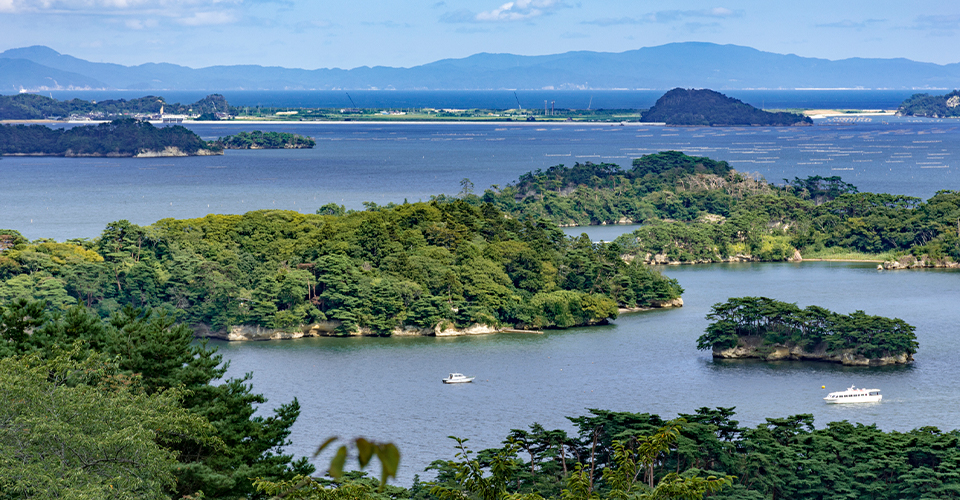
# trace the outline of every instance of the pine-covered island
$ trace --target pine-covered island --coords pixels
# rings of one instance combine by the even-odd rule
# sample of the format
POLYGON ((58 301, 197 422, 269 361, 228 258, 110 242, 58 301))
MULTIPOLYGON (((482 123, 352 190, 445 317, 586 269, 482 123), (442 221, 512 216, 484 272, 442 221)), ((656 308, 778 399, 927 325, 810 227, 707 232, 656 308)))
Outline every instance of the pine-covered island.
POLYGON ((878 366, 911 363, 918 346, 914 327, 900 319, 868 315, 861 311, 844 315, 813 305, 801 309, 797 305, 763 297, 739 297, 713 305, 707 319, 712 321, 698 340, 698 349, 711 350, 714 358, 734 359, 757 358, 768 361, 789 360, 811 360, 863 366, 878 366))

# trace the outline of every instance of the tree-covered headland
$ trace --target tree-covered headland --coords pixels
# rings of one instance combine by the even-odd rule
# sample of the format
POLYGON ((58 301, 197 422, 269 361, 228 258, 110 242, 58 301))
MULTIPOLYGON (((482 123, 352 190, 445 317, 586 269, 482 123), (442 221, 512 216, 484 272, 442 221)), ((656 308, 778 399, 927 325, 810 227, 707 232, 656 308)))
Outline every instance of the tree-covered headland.
POLYGON ((129 305, 161 308, 178 321, 220 329, 235 325, 256 325, 278 329, 297 329, 302 325, 326 322, 340 334, 365 333, 385 336, 401 330, 433 330, 478 325, 531 328, 564 327, 600 323, 617 316, 618 308, 651 307, 680 297, 681 286, 640 262, 625 262, 617 245, 592 243, 587 237, 568 239, 553 223, 512 219, 490 204, 471 204, 464 200, 384 206, 369 205, 366 211, 347 212, 331 203, 314 215, 283 211, 260 211, 239 215, 216 215, 186 220, 164 219, 144 228, 122 220, 109 225, 97 239, 65 242, 27 241, 11 230, 6 232, 7 249, 0 253, 0 301, 17 299, 44 300, 61 310, 79 301, 107 316, 129 305))
POLYGON ((837 176, 786 180, 780 185, 768 183, 762 176, 735 171, 725 162, 669 150, 634 160, 629 170, 614 164, 577 163, 572 166, 560 165, 522 175, 515 183, 486 190, 477 200, 493 204, 512 216, 548 219, 562 225, 641 223, 645 226, 616 240, 625 255, 650 262, 687 263, 745 260, 781 261, 795 257, 798 251, 804 258, 841 255, 890 261, 893 266, 948 266, 960 261, 960 240, 957 236, 957 221, 960 217, 960 192, 942 190, 926 201, 903 195, 864 193, 837 176))
POLYGON ((149 96, 127 100, 123 99, 96 101, 90 101, 75 99, 61 101, 50 97, 27 93, 20 93, 15 95, 0 96, 0 120, 67 119, 80 116, 96 119, 112 119, 159 114, 162 108, 165 114, 192 115, 207 115, 214 118, 219 114, 227 114, 230 110, 230 106, 221 94, 212 94, 192 104, 166 103, 163 97, 149 96))
POLYGON ((129 118, 123 118, 106 123, 68 128, 52 128, 41 125, 0 125, 0 155, 26 155, 80 157, 126 157, 163 155, 178 156, 222 154, 222 146, 202 140, 198 135, 182 126, 155 127, 148 122, 129 118))
POLYGON ((754 107, 739 100, 708 89, 690 89, 676 88, 669 91, 659 98, 653 107, 642 115, 640 122, 656 122, 679 126, 795 126, 812 125, 812 119, 799 114, 786 112, 768 112, 754 107))
POLYGON ((933 96, 924 93, 920 94, 915 94, 903 102, 899 107, 897 111, 897 115, 902 116, 912 116, 936 118, 941 118, 960 117, 960 90, 955 90, 945 95, 933 96))
POLYGON ((833 312, 818 306, 809 306, 803 309, 792 303, 787 303, 764 297, 738 297, 714 305, 707 317, 711 322, 698 340, 698 349, 712 350, 715 358, 760 358, 768 360, 791 359, 821 360, 852 365, 901 364, 911 362, 918 346, 914 332, 915 328, 901 319, 867 315, 862 310, 846 315, 833 312))

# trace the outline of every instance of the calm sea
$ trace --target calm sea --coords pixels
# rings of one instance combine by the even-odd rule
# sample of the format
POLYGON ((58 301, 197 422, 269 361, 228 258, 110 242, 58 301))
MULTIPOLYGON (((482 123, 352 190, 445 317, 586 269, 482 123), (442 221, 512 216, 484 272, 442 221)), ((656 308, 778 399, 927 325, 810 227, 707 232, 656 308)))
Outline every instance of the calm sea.
POLYGON ((960 299, 960 273, 945 271, 877 271, 873 265, 811 262, 796 264, 726 264, 674 267, 663 270, 685 287, 684 308, 625 315, 608 326, 551 331, 543 335, 500 335, 453 338, 320 338, 258 343, 214 343, 231 362, 230 375, 237 376, 253 371, 253 389, 269 397, 268 407, 298 398, 303 410, 293 429, 291 451, 308 456, 327 436, 363 436, 397 442, 403 457, 398 484, 406 485, 434 459, 453 459, 451 435, 469 438, 474 449, 498 446, 511 429, 523 429, 537 421, 548 428, 574 429, 564 417, 585 415, 588 408, 655 413, 668 418, 704 407, 736 407, 738 421, 752 427, 767 418, 809 413, 815 415, 817 428, 839 420, 877 425, 884 430, 906 430, 928 425, 949 429, 960 429, 960 337, 956 336, 957 304, 960 299), (745 295, 773 297, 803 306, 815 304, 846 313, 861 310, 869 313, 902 318, 916 327, 920 347, 913 366, 870 368, 801 362, 714 361, 708 353, 696 350, 696 340, 708 323, 704 318, 712 304, 745 295), (827 405, 821 399, 829 392, 853 386, 882 389, 882 403, 859 405, 827 405), (439 381, 451 371, 478 377, 472 384, 448 386, 439 381))
POLYGON ((259 209, 285 209, 313 213, 319 206, 331 202, 362 210, 364 201, 379 203, 427 200, 434 194, 457 194, 462 179, 469 178, 479 192, 493 185, 504 186, 528 171, 577 162, 610 162, 629 168, 633 158, 668 149, 729 161, 736 170, 758 173, 773 182, 811 175, 838 176, 866 191, 897 193, 927 198, 940 189, 960 189, 957 160, 960 155, 960 122, 952 120, 911 119, 874 117, 820 120, 812 127, 768 128, 713 128, 594 124, 363 123, 216 124, 188 126, 207 140, 251 129, 292 132, 314 137, 319 144, 312 150, 234 151, 215 157, 128 159, 3 158, 0 162, 0 228, 18 230, 30 238, 96 237, 110 221, 125 219, 144 225, 165 217, 188 218, 214 213, 239 213, 259 209))

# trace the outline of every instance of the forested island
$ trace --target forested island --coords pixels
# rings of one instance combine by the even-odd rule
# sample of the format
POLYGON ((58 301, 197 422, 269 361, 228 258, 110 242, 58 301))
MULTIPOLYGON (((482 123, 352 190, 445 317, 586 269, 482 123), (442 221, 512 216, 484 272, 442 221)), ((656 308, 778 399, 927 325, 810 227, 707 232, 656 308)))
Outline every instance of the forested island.
POLYGON ((734 261, 779 261, 801 258, 849 258, 885 261, 888 268, 943 266, 956 266, 960 259, 960 240, 957 236, 957 221, 960 216, 960 191, 941 190, 927 201, 902 195, 863 193, 837 176, 787 180, 777 186, 760 177, 735 171, 726 162, 669 151, 636 158, 627 171, 614 164, 577 163, 571 167, 560 165, 522 175, 515 183, 486 190, 482 195, 470 195, 478 201, 491 203, 512 216, 548 219, 562 225, 641 223, 645 226, 615 240, 625 256, 649 262, 671 264, 734 261))
POLYGON ((208 143, 193 132, 181 126, 155 127, 148 122, 129 118, 123 118, 106 123, 68 128, 52 128, 41 125, 0 125, 0 155, 87 157, 136 157, 209 155, 222 154, 223 148, 215 143, 208 143))
POLYGON ((316 143, 315 139, 297 134, 281 132, 271 132, 253 131, 251 132, 240 132, 236 134, 221 138, 216 141, 218 144, 222 145, 224 149, 306 149, 315 147, 316 143))
POLYGON ((197 326, 201 333, 231 338, 286 338, 304 335, 333 335, 454 334, 465 331, 490 333, 502 328, 560 328, 601 323, 617 316, 619 307, 627 309, 680 305, 681 286, 640 262, 624 262, 616 245, 595 245, 585 237, 568 239, 552 222, 509 218, 492 205, 457 201, 413 203, 346 213, 335 205, 324 207, 318 215, 281 211, 258 211, 240 215, 215 215, 189 220, 163 219, 145 228, 122 220, 111 224, 92 241, 28 242, 13 230, 0 231, 5 249, 0 254, 0 303, 16 299, 45 301, 55 310, 63 310, 79 300, 105 317, 129 305, 161 308, 179 321, 197 326))
POLYGON ((679 126, 785 126, 812 125, 812 120, 808 117, 793 113, 783 112, 768 112, 754 107, 739 100, 708 89, 690 89, 676 88, 669 91, 659 98, 654 106, 644 113, 640 120, 642 122, 656 122, 679 126))
POLYGON ((739 297, 713 305, 707 319, 712 321, 698 340, 698 349, 711 350, 714 358, 759 358, 769 361, 789 359, 798 360, 813 360, 841 363, 845 365, 865 365, 874 366, 911 363, 918 346, 913 326, 900 319, 867 315, 861 310, 845 316, 814 305, 801 309, 797 305, 763 297, 739 297))
POLYGON ((960 90, 955 90, 945 95, 933 96, 925 93, 919 94, 915 94, 903 102, 899 107, 897 111, 897 116, 912 116, 936 118, 947 118, 960 117, 960 90))
POLYGON ((166 103, 162 97, 152 95, 128 100, 122 99, 98 101, 90 101, 75 99, 61 101, 50 97, 27 93, 21 93, 14 95, 0 96, 0 120, 38 120, 43 119, 62 120, 81 117, 89 119, 107 120, 125 117, 143 118, 153 115, 159 115, 162 109, 165 114, 192 115, 205 115, 209 118, 216 119, 217 115, 226 115, 229 111, 229 106, 225 98, 219 94, 212 94, 192 104, 166 103))

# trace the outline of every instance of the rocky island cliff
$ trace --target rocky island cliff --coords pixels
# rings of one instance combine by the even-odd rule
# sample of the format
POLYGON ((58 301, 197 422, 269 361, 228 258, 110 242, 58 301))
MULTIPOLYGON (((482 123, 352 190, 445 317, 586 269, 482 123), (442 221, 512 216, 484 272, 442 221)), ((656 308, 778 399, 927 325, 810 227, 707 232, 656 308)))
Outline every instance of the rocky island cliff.
POLYGON ((831 351, 826 343, 822 343, 808 350, 798 345, 790 343, 765 345, 762 337, 742 337, 737 346, 730 348, 713 348, 712 357, 722 359, 760 359, 766 361, 783 361, 794 360, 830 362, 850 366, 880 366, 902 364, 907 364, 913 362, 913 355, 905 352, 897 354, 869 358, 857 352, 853 349, 845 349, 838 351, 831 351))
MULTIPOLYGON (((415 325, 397 326, 387 335, 373 331, 369 328, 360 327, 344 332, 342 321, 326 320, 290 328, 272 328, 255 325, 234 325, 222 328, 212 328, 207 324, 193 325, 196 338, 210 338, 231 341, 291 340, 312 337, 398 336, 424 336, 445 337, 505 333, 542 334, 543 330, 493 326, 476 323, 461 328, 449 322, 439 323, 432 328, 421 328, 415 325)), ((679 298, 651 302, 648 307, 627 307, 618 309, 619 314, 632 313, 664 308, 677 308, 683 306, 683 299, 679 298)), ((590 322, 584 326, 605 324, 609 322, 605 319, 590 322)))

